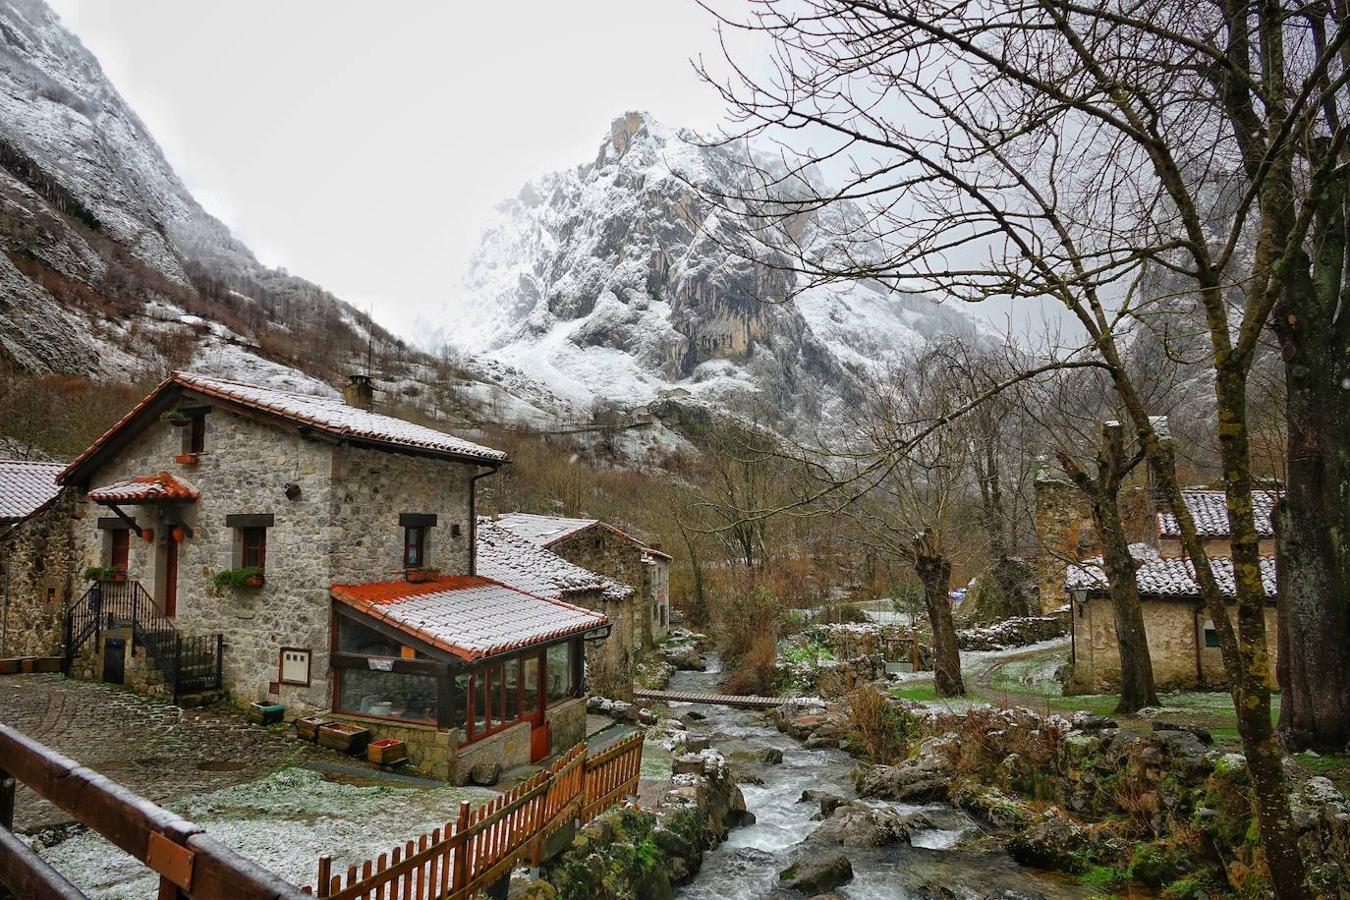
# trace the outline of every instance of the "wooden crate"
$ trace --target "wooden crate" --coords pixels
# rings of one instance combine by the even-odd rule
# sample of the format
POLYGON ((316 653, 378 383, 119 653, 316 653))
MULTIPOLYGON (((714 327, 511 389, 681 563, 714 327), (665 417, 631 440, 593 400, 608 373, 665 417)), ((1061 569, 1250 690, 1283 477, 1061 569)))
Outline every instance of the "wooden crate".
POLYGON ((323 746, 354 754, 362 753, 369 742, 371 735, 369 730, 361 726, 343 722, 331 722, 320 727, 318 731, 318 743, 323 746))
POLYGON ((312 742, 317 742, 319 729, 323 726, 331 723, 331 721, 321 716, 297 717, 295 724, 298 736, 312 742))
POLYGON ((371 742, 367 748, 367 758, 373 763, 386 766, 394 766, 407 760, 406 745, 404 741, 390 738, 371 742))

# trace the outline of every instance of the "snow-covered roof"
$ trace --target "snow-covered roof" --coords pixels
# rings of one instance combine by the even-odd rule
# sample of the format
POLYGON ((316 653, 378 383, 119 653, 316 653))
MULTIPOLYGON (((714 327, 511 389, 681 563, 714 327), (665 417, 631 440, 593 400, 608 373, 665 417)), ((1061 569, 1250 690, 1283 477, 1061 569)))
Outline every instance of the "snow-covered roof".
POLYGON ((55 463, 20 460, 0 460, 0 522, 21 520, 33 514, 47 504, 57 495, 59 488, 56 478, 65 467, 65 463, 55 463))
POLYGON ((166 472, 135 477, 90 490, 87 495, 90 500, 100 503, 147 503, 197 500, 200 495, 196 489, 166 472))
POLYGON ((669 561, 673 558, 659 549, 648 547, 632 535, 615 526, 598 519, 574 518, 517 512, 497 516, 493 522, 538 545, 546 548, 589 528, 601 527, 638 546, 644 554, 644 561, 649 561, 648 557, 669 561))
POLYGON ((467 662, 603 628, 609 621, 603 614, 557 600, 533 595, 482 577, 450 576, 419 584, 397 581, 357 585, 331 585, 330 592, 333 599, 454 655, 467 662))
POLYGON ((558 600, 570 593, 597 590, 603 592, 607 599, 622 599, 632 595, 632 589, 576 565, 484 516, 477 519, 476 564, 478 574, 523 591, 558 600))
MULTIPOLYGON (((1189 558, 1161 558, 1155 554, 1141 558, 1137 555, 1136 583, 1141 597, 1164 597, 1187 598, 1198 597, 1200 592, 1194 576, 1196 571, 1189 558)), ((1069 566, 1066 573, 1066 587, 1070 590, 1106 591, 1109 586, 1100 556, 1069 566)), ((1232 560, 1227 558, 1211 558, 1210 565, 1224 598, 1232 599, 1237 596, 1232 560)), ((1262 556, 1260 562, 1263 585, 1267 599, 1274 600, 1276 596, 1276 572, 1274 556, 1262 556)))
POLYGON ((517 512, 499 516, 496 520, 497 524, 538 545, 547 546, 595 525, 602 524, 596 519, 572 518, 517 512))
POLYGON ((395 417, 372 412, 349 405, 340 398, 299 393, 215 378, 188 372, 174 372, 148 396, 103 434, 60 475, 63 483, 129 425, 131 421, 172 389, 185 390, 266 413, 327 434, 389 449, 415 450, 491 464, 503 463, 509 458, 505 452, 491 448, 395 417))
MULTIPOLYGON (((1219 490, 1185 489, 1181 493, 1195 523, 1198 535, 1203 538, 1216 538, 1229 537, 1231 532, 1225 492, 1219 490)), ((1281 496, 1281 492, 1268 490, 1252 491, 1252 499, 1256 530, 1260 538, 1273 538, 1271 519, 1274 506, 1281 496)), ((1157 514, 1159 536, 1172 538, 1180 537, 1180 529, 1174 516, 1169 512, 1161 512, 1157 514)))

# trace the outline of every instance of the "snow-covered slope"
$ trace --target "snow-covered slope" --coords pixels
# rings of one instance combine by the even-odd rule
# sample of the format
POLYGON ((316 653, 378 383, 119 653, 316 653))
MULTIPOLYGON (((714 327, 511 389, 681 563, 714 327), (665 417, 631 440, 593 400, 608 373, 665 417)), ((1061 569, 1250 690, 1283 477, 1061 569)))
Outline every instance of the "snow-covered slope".
POLYGON ((332 347, 364 343, 366 318, 312 283, 266 267, 188 192, 145 127, 105 76, 98 62, 41 0, 6 0, 0 4, 0 274, 0 357, 25 370, 117 378, 154 374, 167 364, 196 365, 236 375, 267 367, 257 360, 260 340, 268 337, 278 351, 285 343, 302 344, 306 329, 332 334, 332 347))
MULTIPOLYGON (((896 298, 866 280, 796 293, 792 274, 765 263, 738 215, 704 198, 733 195, 749 173, 748 146, 701 146, 691 132, 669 128, 643 113, 629 113, 615 120, 594 161, 532 182, 503 204, 472 258, 459 308, 448 311, 439 337, 497 361, 580 407, 603 399, 636 406, 673 394, 771 422, 775 417, 826 425, 898 356, 919 347, 934 334, 979 333, 980 326, 960 310, 916 298, 896 298)), ((825 237, 860 214, 854 206, 842 205, 797 224, 795 237, 812 252, 825 253, 825 237)))

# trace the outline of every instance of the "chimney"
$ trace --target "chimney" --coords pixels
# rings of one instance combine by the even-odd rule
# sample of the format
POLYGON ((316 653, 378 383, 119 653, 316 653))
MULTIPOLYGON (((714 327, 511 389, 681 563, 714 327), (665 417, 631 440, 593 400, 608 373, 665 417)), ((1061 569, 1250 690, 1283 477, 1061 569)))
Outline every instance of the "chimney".
POLYGON ((349 376, 349 383, 343 393, 344 400, 348 405, 368 411, 372 411, 374 402, 372 378, 369 374, 360 373, 349 376))

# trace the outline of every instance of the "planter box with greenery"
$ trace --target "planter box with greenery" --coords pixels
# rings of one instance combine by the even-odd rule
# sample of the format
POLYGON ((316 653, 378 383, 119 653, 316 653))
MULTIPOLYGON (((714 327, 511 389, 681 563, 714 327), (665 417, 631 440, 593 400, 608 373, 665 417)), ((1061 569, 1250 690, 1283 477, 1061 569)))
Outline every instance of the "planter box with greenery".
POLYGON ((97 581, 101 582, 110 581, 126 581, 126 572, 116 567, 97 566, 86 568, 83 573, 84 579, 88 581, 97 581))
POLYGON ((261 588, 265 583, 264 573, 256 567, 223 570, 214 574, 211 579, 217 588, 253 589, 261 588))
POLYGON ((174 427, 184 427, 191 423, 191 417, 177 410, 172 410, 165 413, 161 416, 161 420, 174 427))

